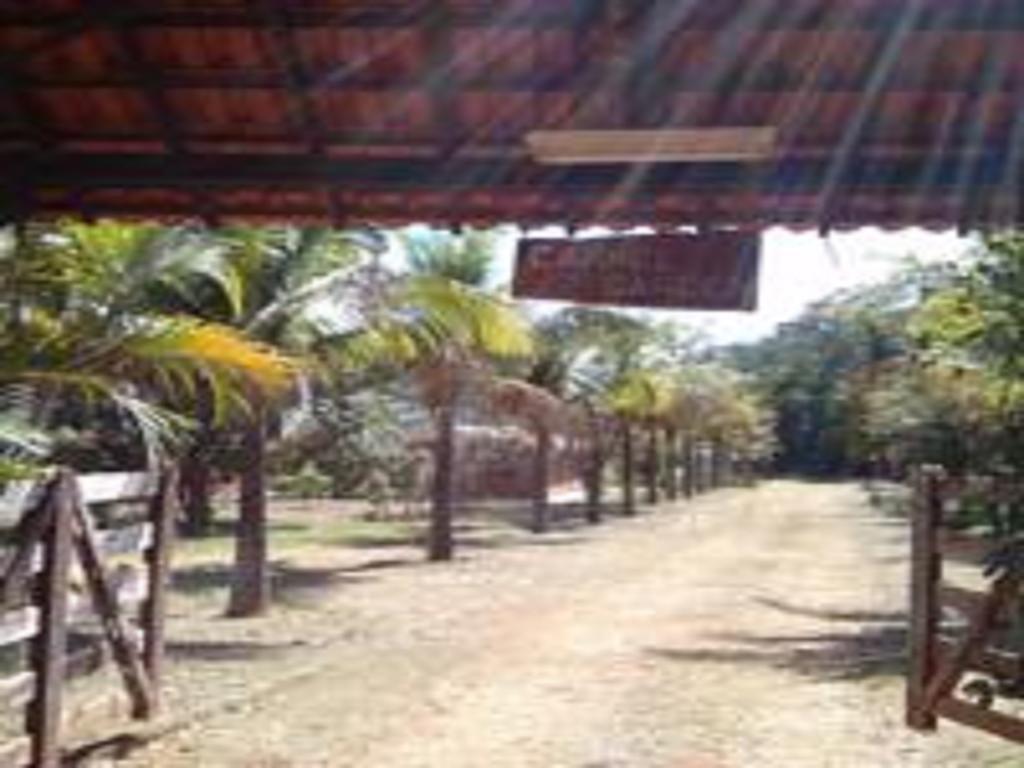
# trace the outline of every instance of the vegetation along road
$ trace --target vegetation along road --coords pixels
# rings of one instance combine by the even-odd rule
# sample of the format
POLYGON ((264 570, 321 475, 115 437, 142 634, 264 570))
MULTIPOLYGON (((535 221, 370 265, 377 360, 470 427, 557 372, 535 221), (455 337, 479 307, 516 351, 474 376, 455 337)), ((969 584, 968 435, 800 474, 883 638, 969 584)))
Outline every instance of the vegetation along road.
POLYGON ((902 663, 907 535, 903 521, 870 507, 859 487, 777 481, 749 490, 727 490, 592 529, 565 526, 541 539, 520 535, 477 539, 451 567, 423 564, 414 548, 322 548, 323 570, 291 571, 279 562, 279 578, 295 582, 287 606, 268 618, 196 627, 173 621, 172 680, 193 699, 173 701, 178 710, 196 708, 190 723, 131 753, 121 765, 409 768, 616 768, 841 767, 860 768, 1024 765, 1017 748, 949 724, 928 738, 902 728, 902 663), (315 602, 300 598, 320 575, 315 602), (217 704, 227 689, 234 697, 231 704, 217 704))

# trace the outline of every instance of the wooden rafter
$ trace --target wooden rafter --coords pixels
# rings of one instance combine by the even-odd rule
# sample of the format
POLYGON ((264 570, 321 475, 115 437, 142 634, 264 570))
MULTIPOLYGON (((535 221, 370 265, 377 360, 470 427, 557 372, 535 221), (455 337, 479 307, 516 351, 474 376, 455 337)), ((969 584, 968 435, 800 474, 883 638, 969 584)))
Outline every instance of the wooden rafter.
POLYGON ((447 0, 435 0, 428 5, 423 25, 423 30, 427 51, 427 88, 431 104, 432 119, 439 141, 439 155, 443 158, 450 158, 458 148, 463 133, 458 114, 458 104, 454 84, 455 62, 452 26, 452 11, 447 0))
MULTIPOLYGON (((312 81, 307 72, 293 32, 285 6, 280 0, 257 0, 258 11, 267 19, 268 32, 281 63, 293 114, 313 157, 323 157, 326 152, 325 140, 315 104, 310 94, 309 86, 312 81)), ((331 221, 336 224, 340 223, 341 218, 331 182, 324 184, 324 192, 331 221)))

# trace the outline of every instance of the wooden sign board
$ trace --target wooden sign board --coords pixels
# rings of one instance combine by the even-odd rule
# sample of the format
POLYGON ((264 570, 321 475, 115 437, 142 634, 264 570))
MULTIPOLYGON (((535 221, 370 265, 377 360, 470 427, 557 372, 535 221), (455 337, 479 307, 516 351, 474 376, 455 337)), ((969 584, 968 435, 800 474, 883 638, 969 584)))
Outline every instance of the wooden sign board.
POLYGON ((756 309, 760 254, 760 238, 757 234, 730 231, 701 234, 678 234, 587 239, 525 239, 520 242, 513 284, 513 295, 518 298, 556 300, 577 303, 668 309, 752 311, 756 309))

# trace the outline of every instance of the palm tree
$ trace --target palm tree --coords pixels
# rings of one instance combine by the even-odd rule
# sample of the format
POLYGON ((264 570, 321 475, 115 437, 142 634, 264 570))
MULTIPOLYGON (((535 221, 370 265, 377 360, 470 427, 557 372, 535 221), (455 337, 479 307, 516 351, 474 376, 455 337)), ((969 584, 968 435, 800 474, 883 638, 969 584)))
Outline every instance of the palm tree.
POLYGON ((646 428, 650 438, 647 461, 648 501, 655 504, 657 500, 657 470, 660 460, 658 453, 657 436, 658 427, 671 411, 675 395, 672 381, 665 373, 642 368, 629 371, 608 392, 608 406, 619 417, 623 434, 623 511, 630 515, 635 513, 635 496, 633 471, 633 431, 635 424, 646 428))
POLYGON ((4 362, 0 380, 0 449, 9 470, 15 462, 51 460, 56 450, 49 431, 59 426, 81 429, 113 422, 137 437, 133 445, 144 450, 138 461, 149 461, 190 425, 186 413, 199 380, 214 393, 220 414, 244 407, 241 391, 276 392, 286 386, 296 370, 293 361, 223 325, 196 320, 178 312, 186 303, 204 292, 230 299, 231 287, 212 256, 196 248, 196 234, 190 229, 107 223, 93 224, 26 225, 4 237, 0 252, 0 357, 4 362))
MULTIPOLYGON (((385 246, 378 236, 366 231, 347 232, 320 228, 235 228, 216 233, 216 239, 228 248, 232 261, 242 278, 243 292, 234 322, 247 336, 307 359, 307 372, 314 367, 308 358, 309 353, 345 339, 365 323, 375 292, 375 270, 366 262, 385 246)), ((274 402, 255 390, 249 396, 250 411, 241 428, 241 466, 235 557, 227 614, 233 617, 249 617, 264 612, 270 604, 270 583, 268 558, 266 474, 267 442, 275 427, 277 413, 274 402)))
POLYGON ((534 435, 535 445, 533 468, 532 528, 535 533, 546 533, 550 527, 549 510, 550 465, 553 434, 557 432, 569 434, 571 430, 571 415, 567 405, 547 389, 529 381, 500 378, 488 384, 488 395, 494 408, 500 413, 511 417, 525 424, 534 435))
POLYGON ((472 230, 460 236, 435 232, 408 232, 401 238, 412 273, 401 292, 409 308, 407 327, 425 329, 435 343, 419 346, 413 371, 421 399, 435 420, 434 467, 427 552, 430 561, 450 560, 455 545, 452 536, 454 461, 457 410, 463 393, 493 375, 489 360, 529 356, 534 346, 528 324, 512 306, 486 289, 494 253, 494 234, 472 230))

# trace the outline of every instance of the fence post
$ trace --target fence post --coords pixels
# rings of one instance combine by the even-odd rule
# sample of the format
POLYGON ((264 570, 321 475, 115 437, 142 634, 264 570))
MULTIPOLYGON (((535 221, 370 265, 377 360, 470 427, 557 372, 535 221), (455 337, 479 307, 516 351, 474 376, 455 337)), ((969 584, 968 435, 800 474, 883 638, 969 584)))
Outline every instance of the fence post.
POLYGON ((143 636, 142 659, 149 680, 151 695, 151 710, 145 714, 151 716, 159 712, 161 704, 161 686, 165 640, 165 619, 171 548, 173 541, 178 499, 177 492, 177 470, 173 464, 168 463, 161 472, 157 494, 151 501, 149 511, 149 521, 152 525, 153 537, 150 547, 145 552, 148 592, 147 599, 142 603, 140 620, 143 636))
POLYGON ((68 576, 72 547, 72 520, 75 478, 72 472, 61 469, 54 478, 46 501, 51 519, 48 531, 43 538, 43 565, 35 586, 35 602, 39 611, 39 631, 31 645, 30 657, 35 676, 33 698, 28 708, 27 724, 30 738, 31 765, 35 768, 56 768, 60 761, 60 736, 67 647, 68 576))
POLYGON ((912 555, 910 581, 910 625, 906 717, 907 726, 917 730, 928 731, 936 729, 937 717, 926 705, 925 693, 929 682, 935 671, 937 649, 936 640, 940 619, 937 586, 941 576, 941 561, 938 546, 938 530, 942 523, 941 470, 935 467, 923 467, 916 473, 912 508, 912 555))

